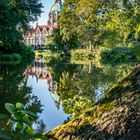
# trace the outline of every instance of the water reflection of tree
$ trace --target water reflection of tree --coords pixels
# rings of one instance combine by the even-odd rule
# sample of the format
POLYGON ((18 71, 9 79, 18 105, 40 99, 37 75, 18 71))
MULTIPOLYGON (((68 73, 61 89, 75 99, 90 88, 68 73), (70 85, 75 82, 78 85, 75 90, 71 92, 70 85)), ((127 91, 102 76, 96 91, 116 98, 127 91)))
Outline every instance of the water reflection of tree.
POLYGON ((104 91, 111 87, 113 84, 117 83, 117 81, 123 77, 124 73, 126 74, 128 69, 127 64, 125 67, 121 66, 115 67, 106 67, 108 66, 103 67, 99 67, 95 65, 92 65, 90 72, 90 73, 87 65, 85 65, 79 70, 74 72, 74 70, 73 69, 73 73, 68 71, 64 71, 60 77, 60 81, 58 87, 58 92, 62 101, 62 104, 65 112, 67 113, 76 115, 87 108, 92 106, 97 100, 98 96, 97 92, 101 91, 102 92, 104 93, 104 91))
MULTIPOLYGON (((90 107, 101 98, 105 90, 106 90, 123 77, 128 72, 129 66, 128 64, 122 65, 113 65, 115 66, 107 65, 106 66, 93 64, 91 63, 89 72, 89 65, 73 65, 65 63, 61 64, 62 63, 56 63, 52 64, 44 64, 44 68, 51 74, 52 79, 53 77, 53 81, 56 81, 57 85, 58 86, 57 91, 54 95, 59 94, 60 96, 65 113, 73 114, 76 115, 80 113, 80 111, 82 111, 87 108, 90 107)), ((34 107, 35 110, 38 107, 34 107)), ((33 104, 32 107, 33 109, 33 104)))
POLYGON ((60 78, 61 76, 64 71, 68 72, 72 74, 76 72, 78 72, 82 69, 83 65, 79 65, 66 63, 57 63, 53 64, 49 64, 48 65, 47 64, 48 68, 53 76, 53 80, 58 82, 59 84, 60 78))
POLYGON ((24 74, 25 71, 27 67, 27 64, 23 63, 15 66, 10 65, 12 66, 1 65, 0 68, 0 103, 0 113, 6 113, 5 108, 4 106, 6 102, 12 103, 15 104, 16 102, 20 102, 27 105, 29 109, 37 114, 38 113, 42 111, 41 106, 41 104, 37 97, 32 95, 32 88, 28 86, 27 85, 27 75, 24 74))

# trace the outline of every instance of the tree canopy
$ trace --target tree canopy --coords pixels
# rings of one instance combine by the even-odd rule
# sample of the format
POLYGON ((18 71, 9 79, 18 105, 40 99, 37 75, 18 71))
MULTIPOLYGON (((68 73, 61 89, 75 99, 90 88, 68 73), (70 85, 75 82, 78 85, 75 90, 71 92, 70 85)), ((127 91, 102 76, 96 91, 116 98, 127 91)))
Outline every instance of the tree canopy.
POLYGON ((23 34, 29 27, 29 23, 33 21, 37 20, 38 16, 40 16, 41 12, 42 5, 40 2, 40 0, 1 0, 0 3, 0 43, 1 51, 4 52, 11 52, 14 45, 18 45, 22 40, 23 34))
POLYGON ((130 43, 140 41, 140 1, 138 0, 122 0, 118 1, 114 0, 105 0, 107 1, 99 0, 65 0, 62 13, 61 14, 59 20, 60 32, 61 36, 62 34, 63 40, 69 40, 70 36, 75 35, 77 35, 82 44, 86 43, 91 42, 94 47, 95 47, 108 42, 108 40, 111 41, 110 46, 112 43, 113 47, 115 44, 124 43, 126 46, 130 43))

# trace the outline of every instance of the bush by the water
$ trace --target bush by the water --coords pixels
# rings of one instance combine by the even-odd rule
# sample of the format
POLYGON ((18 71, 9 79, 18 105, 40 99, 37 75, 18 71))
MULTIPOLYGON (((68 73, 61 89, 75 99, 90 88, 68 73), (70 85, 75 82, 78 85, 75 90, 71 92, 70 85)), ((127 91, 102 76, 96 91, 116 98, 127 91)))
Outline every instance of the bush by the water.
MULTIPOLYGON (((3 63, 7 62, 5 63, 11 62, 9 63, 14 62, 20 62, 21 60, 21 59, 26 61, 27 60, 32 60, 33 57, 34 59, 34 54, 31 47, 29 47, 22 43, 17 43, 16 45, 15 43, 11 50, 1 49, 0 50, 0 61, 3 63)), ((3 46, 2 48, 4 48, 3 46)))
POLYGON ((136 59, 136 55, 132 49, 130 48, 124 47, 126 48, 122 47, 118 47, 114 48, 110 50, 105 50, 101 51, 100 55, 101 57, 101 62, 104 63, 112 63, 116 62, 114 63, 125 62, 132 62, 138 60, 136 59))
POLYGON ((12 54, 1 54, 0 57, 0 61, 5 62, 20 62, 21 60, 21 56, 18 54, 14 53, 12 54))
POLYGON ((19 45, 16 45, 12 48, 14 48, 14 53, 17 53, 21 55, 22 59, 31 59, 33 57, 33 53, 32 48, 27 46, 24 44, 20 43, 19 45))
POLYGON ((133 49, 132 47, 133 50, 136 54, 137 59, 140 60, 140 42, 136 44, 135 43, 133 49))

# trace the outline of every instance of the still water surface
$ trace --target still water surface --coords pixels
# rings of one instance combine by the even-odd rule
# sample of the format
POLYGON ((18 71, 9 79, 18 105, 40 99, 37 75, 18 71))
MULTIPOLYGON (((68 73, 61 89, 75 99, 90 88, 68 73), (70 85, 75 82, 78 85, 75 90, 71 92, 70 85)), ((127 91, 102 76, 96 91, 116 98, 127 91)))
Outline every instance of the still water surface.
POLYGON ((29 65, 25 64, 21 64, 16 66, 12 66, 1 65, 0 68, 0 113, 6 112, 4 108, 4 103, 9 102, 15 104, 16 102, 20 102, 27 105, 28 108, 38 114, 38 119, 35 124, 33 124, 35 128, 44 131, 42 132, 48 131, 61 124, 68 120, 71 116, 75 116, 79 114, 79 113, 87 108, 89 108, 101 98, 105 95, 105 91, 112 87, 116 83, 120 80, 132 69, 133 65, 128 64, 108 65, 94 64, 90 63, 82 64, 57 63, 52 63, 50 64, 42 62, 35 62, 29 65))
POLYGON ((50 130, 57 126, 61 124, 66 120, 69 115, 65 113, 64 113, 61 102, 60 103, 59 95, 58 97, 57 93, 53 93, 50 91, 49 92, 49 88, 48 81, 45 79, 38 79, 38 81, 34 75, 33 77, 29 75, 28 78, 27 85, 31 87, 32 87, 32 94, 33 94, 38 97, 38 98, 41 102, 43 112, 39 115, 39 119, 43 120, 44 124, 46 124, 46 130, 50 130), (52 95, 54 94, 54 96, 52 95))

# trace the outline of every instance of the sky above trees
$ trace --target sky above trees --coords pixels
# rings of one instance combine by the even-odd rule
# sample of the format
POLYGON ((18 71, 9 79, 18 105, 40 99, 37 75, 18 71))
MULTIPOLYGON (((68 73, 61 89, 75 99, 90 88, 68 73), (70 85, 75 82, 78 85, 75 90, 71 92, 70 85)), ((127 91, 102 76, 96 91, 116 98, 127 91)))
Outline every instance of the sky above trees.
MULTIPOLYGON (((42 16, 37 20, 39 21, 37 21, 39 25, 47 24, 48 16, 49 11, 50 13, 50 9, 55 2, 55 0, 41 0, 42 3, 44 7, 42 10, 44 12, 40 15, 42 16)), ((35 23, 31 23, 32 26, 35 26, 36 25, 36 21, 35 23)), ((64 2, 64 0, 61 1, 64 2)))

